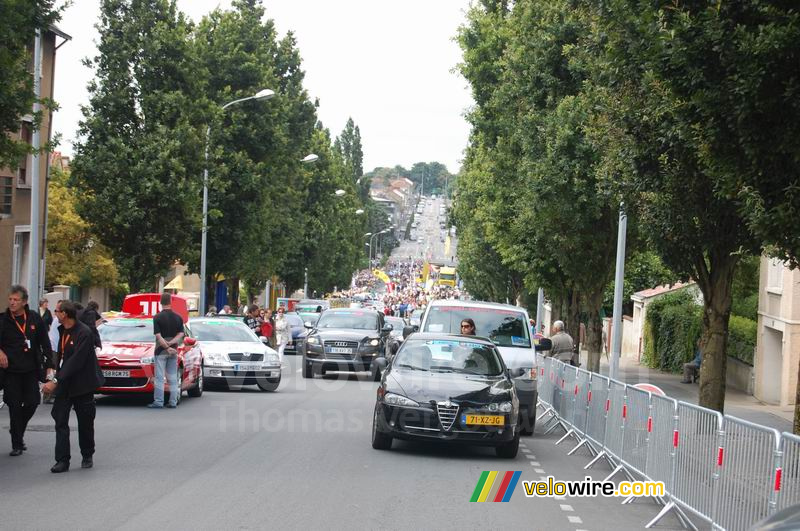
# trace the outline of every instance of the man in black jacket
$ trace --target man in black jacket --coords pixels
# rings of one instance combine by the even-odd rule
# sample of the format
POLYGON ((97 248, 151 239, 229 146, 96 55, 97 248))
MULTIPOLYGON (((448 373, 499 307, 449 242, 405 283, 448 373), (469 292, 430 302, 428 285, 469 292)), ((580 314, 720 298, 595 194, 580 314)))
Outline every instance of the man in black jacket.
POLYGON ((14 285, 10 289, 8 310, 0 316, 0 374, 0 379, 4 380, 4 402, 8 405, 10 420, 10 430, 12 445, 10 456, 20 456, 26 448, 24 441, 24 435, 28 423, 34 414, 40 401, 39 383, 42 371, 47 367, 52 367, 52 352, 46 326, 38 312, 30 310, 27 305, 28 293, 24 286, 14 285))
POLYGON ((94 421, 96 413, 94 395, 95 390, 103 384, 103 378, 96 355, 94 335, 88 326, 77 320, 77 310, 71 301, 62 301, 57 305, 56 312, 62 324, 59 327, 58 368, 55 378, 43 386, 44 393, 56 395, 51 414, 56 424, 56 440, 55 455, 56 463, 50 470, 54 473, 67 472, 70 464, 69 418, 71 407, 75 410, 78 421, 79 443, 82 456, 81 468, 92 468, 95 448, 94 435, 94 421))

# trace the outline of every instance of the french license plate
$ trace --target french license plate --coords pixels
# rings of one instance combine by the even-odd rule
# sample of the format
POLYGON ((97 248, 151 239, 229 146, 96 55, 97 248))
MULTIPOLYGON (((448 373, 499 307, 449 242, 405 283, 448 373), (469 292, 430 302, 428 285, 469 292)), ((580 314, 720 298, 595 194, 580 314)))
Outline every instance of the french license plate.
POLYGON ((337 347, 328 347, 327 352, 330 353, 351 354, 354 352, 351 348, 337 347))
POLYGON ((130 377, 130 370, 103 370, 102 372, 104 377, 122 377, 126 378, 130 377))
POLYGON ((476 425, 499 426, 504 425, 504 416, 500 415, 462 415, 462 423, 468 425, 476 425))
POLYGON ((261 369, 261 365, 259 364, 235 364, 234 367, 234 371, 256 371, 261 369))

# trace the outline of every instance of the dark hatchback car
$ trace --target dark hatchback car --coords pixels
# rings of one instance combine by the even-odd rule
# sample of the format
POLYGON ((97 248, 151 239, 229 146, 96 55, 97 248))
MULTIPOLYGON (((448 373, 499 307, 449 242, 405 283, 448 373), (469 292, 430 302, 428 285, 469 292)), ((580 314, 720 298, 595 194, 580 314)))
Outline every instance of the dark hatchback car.
POLYGON ((346 371, 367 371, 371 369, 374 360, 379 357, 385 358, 388 353, 389 340, 392 329, 391 325, 385 325, 383 315, 375 310, 359 309, 330 309, 323 312, 317 322, 307 335, 303 347, 303 357, 302 374, 304 378, 313 378, 315 374, 324 375, 327 370, 346 371))
POLYGON ((469 336, 457 336, 435 333, 419 333, 408 337, 390 362, 380 358, 375 365, 386 366, 377 392, 372 431, 372 446, 376 449, 390 449, 393 439, 435 441, 495 447, 498 457, 513 458, 517 455, 521 430, 519 423, 519 402, 513 381, 495 345, 487 339, 469 336))

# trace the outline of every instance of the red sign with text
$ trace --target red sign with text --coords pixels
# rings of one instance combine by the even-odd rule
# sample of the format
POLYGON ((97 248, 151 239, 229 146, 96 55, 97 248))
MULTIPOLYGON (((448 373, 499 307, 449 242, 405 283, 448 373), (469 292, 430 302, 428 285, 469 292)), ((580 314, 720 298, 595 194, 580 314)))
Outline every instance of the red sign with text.
MULTIPOLYGON (((133 315, 155 316, 161 309, 160 299, 161 293, 141 293, 128 295, 123 302, 121 311, 133 315)), ((172 310, 183 318, 184 323, 188 321, 188 308, 187 301, 184 297, 172 295, 172 310)))

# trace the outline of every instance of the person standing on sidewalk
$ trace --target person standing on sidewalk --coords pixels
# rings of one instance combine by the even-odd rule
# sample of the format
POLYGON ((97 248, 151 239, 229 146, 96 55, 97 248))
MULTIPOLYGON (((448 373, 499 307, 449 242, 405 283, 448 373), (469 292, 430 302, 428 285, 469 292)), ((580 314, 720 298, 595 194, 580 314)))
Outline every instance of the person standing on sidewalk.
POLYGON ((565 327, 563 321, 558 320, 553 323, 553 334, 551 338, 552 344, 552 348, 548 356, 553 357, 562 362, 572 364, 574 352, 574 342, 572 337, 564 331, 565 327))
POLYGON ((168 293, 162 293, 161 298, 162 311, 153 318, 153 324, 156 344, 154 357, 155 365, 154 400, 148 407, 150 408, 159 409, 164 407, 164 379, 165 371, 170 388, 170 399, 166 407, 171 408, 177 407, 177 403, 181 390, 178 386, 177 372, 178 368, 178 353, 177 348, 182 342, 184 335, 184 326, 182 318, 171 309, 172 294, 168 293))
POLYGON ((269 346, 273 347, 274 343, 274 339, 273 335, 274 331, 274 327, 272 311, 267 308, 264 312, 264 316, 263 321, 260 326, 260 335, 267 338, 269 346))
POLYGON ((70 430, 69 426, 70 408, 75 410, 78 422, 79 444, 82 457, 81 468, 92 468, 95 450, 94 427, 96 412, 94 393, 104 382, 95 351, 95 333, 85 324, 77 319, 77 309, 71 301, 61 301, 55 309, 61 322, 59 328, 58 359, 58 370, 54 378, 43 386, 42 392, 55 397, 51 414, 55 422, 56 437, 55 454, 56 464, 50 469, 54 474, 69 471, 70 461, 70 430))
POLYGON ((44 373, 53 367, 51 344, 48 335, 46 326, 39 313, 28 308, 28 290, 20 285, 12 285, 8 299, 8 308, 0 318, 0 379, 4 386, 3 400, 8 406, 9 411, 12 448, 9 456, 19 456, 27 449, 23 439, 29 421, 33 416, 41 400, 39 382, 44 381, 44 373))
POLYGON ((49 303, 48 299, 42 298, 39 302, 39 313, 46 326, 48 331, 49 331, 53 323, 53 317, 51 312, 48 307, 49 303))
POLYGON ((258 306, 252 303, 247 309, 247 313, 243 320, 246 325, 258 336, 261 335, 260 331, 260 327, 258 319, 258 306))
POLYGON ((278 352, 281 363, 283 362, 284 351, 286 347, 291 341, 291 327, 289 322, 285 315, 285 308, 279 307, 277 311, 277 316, 275 320, 275 327, 276 341, 278 348, 278 352))
POLYGON ((681 383, 691 384, 698 377, 700 368, 702 363, 702 358, 701 341, 699 338, 696 344, 695 356, 694 359, 690 362, 683 364, 683 379, 681 383))

